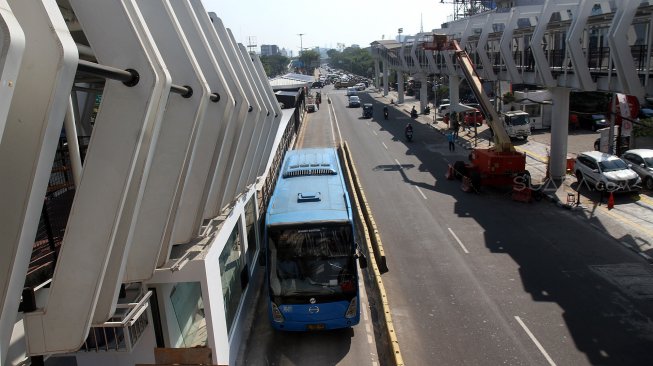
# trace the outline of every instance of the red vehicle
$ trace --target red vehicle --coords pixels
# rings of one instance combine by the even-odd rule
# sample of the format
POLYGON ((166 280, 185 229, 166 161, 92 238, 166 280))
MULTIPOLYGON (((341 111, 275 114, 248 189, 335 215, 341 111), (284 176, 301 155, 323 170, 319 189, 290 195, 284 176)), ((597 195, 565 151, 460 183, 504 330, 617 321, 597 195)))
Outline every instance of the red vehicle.
POLYGON ((463 120, 465 125, 471 127, 477 126, 481 126, 484 120, 484 114, 477 109, 476 110, 464 113, 464 120, 463 120))

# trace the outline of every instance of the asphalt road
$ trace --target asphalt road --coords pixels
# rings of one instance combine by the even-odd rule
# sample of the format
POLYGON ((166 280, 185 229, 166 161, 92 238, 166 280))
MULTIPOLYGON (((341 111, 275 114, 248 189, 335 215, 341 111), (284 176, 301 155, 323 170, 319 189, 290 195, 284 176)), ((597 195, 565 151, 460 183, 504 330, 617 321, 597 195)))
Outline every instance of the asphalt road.
MULTIPOLYGON (((344 97, 331 95, 336 110, 345 109, 350 116, 349 124, 341 117, 340 131, 349 144, 383 240, 390 271, 383 276, 403 356, 407 365, 435 364, 440 365, 579 365, 600 364, 633 365, 652 364, 653 269, 643 259, 619 244, 612 238, 572 213, 543 202, 529 205, 512 201, 504 191, 487 189, 480 195, 461 192, 459 182, 444 180, 447 162, 466 159, 468 151, 449 152, 443 136, 423 124, 415 125, 415 140, 409 143, 403 139, 403 129, 409 118, 393 110, 389 121, 382 120, 381 105, 377 106, 373 120, 358 119, 359 112, 344 108, 344 97)), ((376 102, 371 95, 362 95, 362 102, 376 102)))
MULTIPOLYGON (((528 204, 511 201, 507 192, 485 188, 481 194, 462 193, 458 182, 444 179, 447 163, 465 159, 469 152, 459 147, 449 153, 444 136, 424 124, 415 124, 414 142, 405 142, 402 130, 410 118, 392 109, 390 121, 383 121, 381 106, 372 95, 361 93, 362 102, 376 103, 373 119, 361 119, 361 108, 347 108, 344 91, 333 91, 329 87, 324 90, 322 109, 309 115, 305 130, 299 137, 300 146, 331 146, 340 136, 348 142, 384 244, 389 271, 382 276, 405 365, 653 365, 653 269, 644 259, 621 245, 614 238, 574 213, 544 202, 528 204), (331 98, 334 116, 327 114, 326 96, 331 98)), ((363 312, 364 322, 348 331, 300 334, 275 332, 268 326, 263 293, 256 307, 255 321, 241 365, 373 365, 378 363, 370 329, 372 320, 363 312)))

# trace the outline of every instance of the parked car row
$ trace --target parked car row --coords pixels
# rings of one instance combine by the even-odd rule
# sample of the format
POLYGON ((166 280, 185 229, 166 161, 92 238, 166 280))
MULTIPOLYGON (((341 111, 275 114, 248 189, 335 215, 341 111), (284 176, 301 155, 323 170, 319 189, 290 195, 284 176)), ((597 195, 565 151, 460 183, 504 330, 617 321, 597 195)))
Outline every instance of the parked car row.
POLYGON ((633 149, 625 152, 621 158, 617 156, 597 151, 591 151, 580 153, 576 158, 574 168, 574 173, 581 187, 586 186, 591 189, 595 189, 608 192, 635 192, 640 190, 643 184, 646 189, 653 190, 653 149, 633 149))

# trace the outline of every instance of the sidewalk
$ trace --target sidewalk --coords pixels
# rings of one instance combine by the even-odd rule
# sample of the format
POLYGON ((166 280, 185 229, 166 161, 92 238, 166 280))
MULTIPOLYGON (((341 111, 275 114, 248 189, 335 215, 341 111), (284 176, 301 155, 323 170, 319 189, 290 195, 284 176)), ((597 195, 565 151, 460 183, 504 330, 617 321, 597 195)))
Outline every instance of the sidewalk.
MULTIPOLYGON (((549 149, 548 145, 534 141, 530 141, 522 146, 515 146, 516 150, 527 154, 526 167, 534 184, 545 184, 545 198, 559 207, 582 212, 589 220, 598 218, 601 222, 608 218, 616 220, 617 224, 611 225, 604 223, 602 229, 614 237, 623 245, 645 258, 649 263, 653 264, 653 224, 641 218, 648 217, 653 209, 653 199, 643 193, 635 199, 635 204, 621 204, 612 210, 607 207, 608 196, 602 197, 596 192, 583 192, 579 195, 577 189, 576 178, 571 174, 567 174, 562 182, 555 184, 551 181, 546 179, 549 149)), ((483 124, 474 131, 460 132, 456 143, 467 151, 476 148, 489 148, 492 144, 487 124, 483 124)), ((377 100, 409 115, 412 108, 420 109, 420 101, 411 96, 405 96, 403 104, 396 104, 398 97, 397 91, 390 91, 386 97, 382 95, 383 91, 374 89, 369 93, 377 100)), ((430 115, 421 114, 413 121, 429 126, 444 135, 449 131, 449 127, 435 111, 432 106, 430 115)))

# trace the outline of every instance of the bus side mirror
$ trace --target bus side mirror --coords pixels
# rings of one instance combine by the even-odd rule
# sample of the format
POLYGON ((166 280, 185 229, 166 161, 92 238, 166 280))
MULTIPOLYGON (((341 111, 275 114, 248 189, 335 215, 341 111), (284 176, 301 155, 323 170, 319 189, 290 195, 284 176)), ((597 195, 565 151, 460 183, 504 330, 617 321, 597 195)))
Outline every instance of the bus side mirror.
POLYGON ((367 268, 368 262, 367 264, 367 259, 364 253, 362 252, 358 243, 356 243, 356 249, 355 258, 359 260, 359 264, 361 269, 363 269, 367 268))
POLYGON ((359 259, 359 264, 361 269, 363 269, 367 268, 368 262, 367 264, 367 260, 365 256, 360 256, 359 259))

